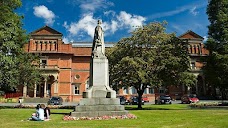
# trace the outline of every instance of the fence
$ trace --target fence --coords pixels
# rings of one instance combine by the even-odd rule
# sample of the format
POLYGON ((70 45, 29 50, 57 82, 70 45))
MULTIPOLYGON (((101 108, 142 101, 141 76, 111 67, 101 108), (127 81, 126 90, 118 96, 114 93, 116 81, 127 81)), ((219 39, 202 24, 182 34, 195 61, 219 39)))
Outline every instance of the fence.
POLYGON ((22 93, 6 93, 4 96, 4 98, 12 98, 19 97, 23 96, 22 93))

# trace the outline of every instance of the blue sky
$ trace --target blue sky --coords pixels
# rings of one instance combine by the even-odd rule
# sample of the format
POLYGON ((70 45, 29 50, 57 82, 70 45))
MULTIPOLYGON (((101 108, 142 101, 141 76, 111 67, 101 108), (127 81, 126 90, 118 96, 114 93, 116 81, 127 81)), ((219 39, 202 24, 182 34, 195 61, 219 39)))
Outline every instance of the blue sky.
POLYGON ((47 25, 62 33, 63 37, 65 43, 74 42, 92 42, 93 37, 94 29, 97 24, 97 20, 100 19, 103 21, 102 26, 105 32, 105 42, 115 42, 119 41, 123 37, 130 36, 130 32, 136 28, 135 26, 140 26, 145 25, 151 22, 158 21, 164 21, 164 20, 168 22, 167 28, 167 32, 175 32, 178 36, 184 33, 188 30, 192 30, 203 37, 207 38, 207 27, 209 24, 208 18, 206 14, 207 0, 22 0, 22 7, 16 10, 19 14, 24 15, 23 24, 24 24, 23 28, 29 33, 42 27, 45 25, 47 25))

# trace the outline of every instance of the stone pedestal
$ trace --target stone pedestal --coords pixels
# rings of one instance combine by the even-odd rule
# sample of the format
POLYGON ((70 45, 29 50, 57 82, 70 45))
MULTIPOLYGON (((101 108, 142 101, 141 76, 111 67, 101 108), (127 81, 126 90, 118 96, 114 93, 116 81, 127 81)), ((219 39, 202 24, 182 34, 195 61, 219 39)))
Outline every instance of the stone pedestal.
POLYGON ((84 92, 83 93, 83 98, 92 98, 92 97, 96 98, 101 97, 112 98, 116 98, 116 92, 112 89, 110 88, 109 83, 109 75, 108 64, 108 60, 105 56, 99 57, 101 58, 94 57, 91 62, 90 77, 90 85, 92 85, 89 89, 84 92))
POLYGON ((80 102, 79 106, 77 106, 75 107, 75 111, 71 112, 71 116, 76 117, 90 117, 107 116, 114 116, 112 115, 119 116, 128 114, 128 113, 125 109, 123 105, 120 105, 120 100, 117 98, 83 98, 80 102))

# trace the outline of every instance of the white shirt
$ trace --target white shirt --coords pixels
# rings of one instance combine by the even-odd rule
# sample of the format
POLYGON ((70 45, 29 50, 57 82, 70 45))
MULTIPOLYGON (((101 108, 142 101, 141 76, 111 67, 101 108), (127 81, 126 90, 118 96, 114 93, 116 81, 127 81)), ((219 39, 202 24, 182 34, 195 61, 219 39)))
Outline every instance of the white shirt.
POLYGON ((38 114, 39 114, 38 117, 40 120, 44 120, 44 109, 40 108, 39 107, 38 114))

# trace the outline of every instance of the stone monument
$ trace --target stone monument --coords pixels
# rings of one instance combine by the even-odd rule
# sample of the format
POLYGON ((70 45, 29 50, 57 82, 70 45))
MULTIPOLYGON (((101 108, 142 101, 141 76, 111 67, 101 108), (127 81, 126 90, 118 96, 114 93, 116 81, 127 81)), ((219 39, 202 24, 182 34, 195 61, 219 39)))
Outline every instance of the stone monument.
POLYGON ((71 112, 71 116, 76 117, 90 117, 107 116, 111 116, 115 115, 116 116, 125 115, 129 113, 125 110, 123 105, 120 105, 120 99, 116 97, 116 93, 109 85, 109 73, 108 60, 105 54, 104 37, 104 33, 101 26, 101 20, 98 20, 98 24, 95 28, 93 43, 92 48, 92 52, 90 66, 90 77, 89 81, 90 85, 89 89, 84 92, 83 93, 83 97, 80 101, 78 106, 75 107, 75 111, 71 112))

